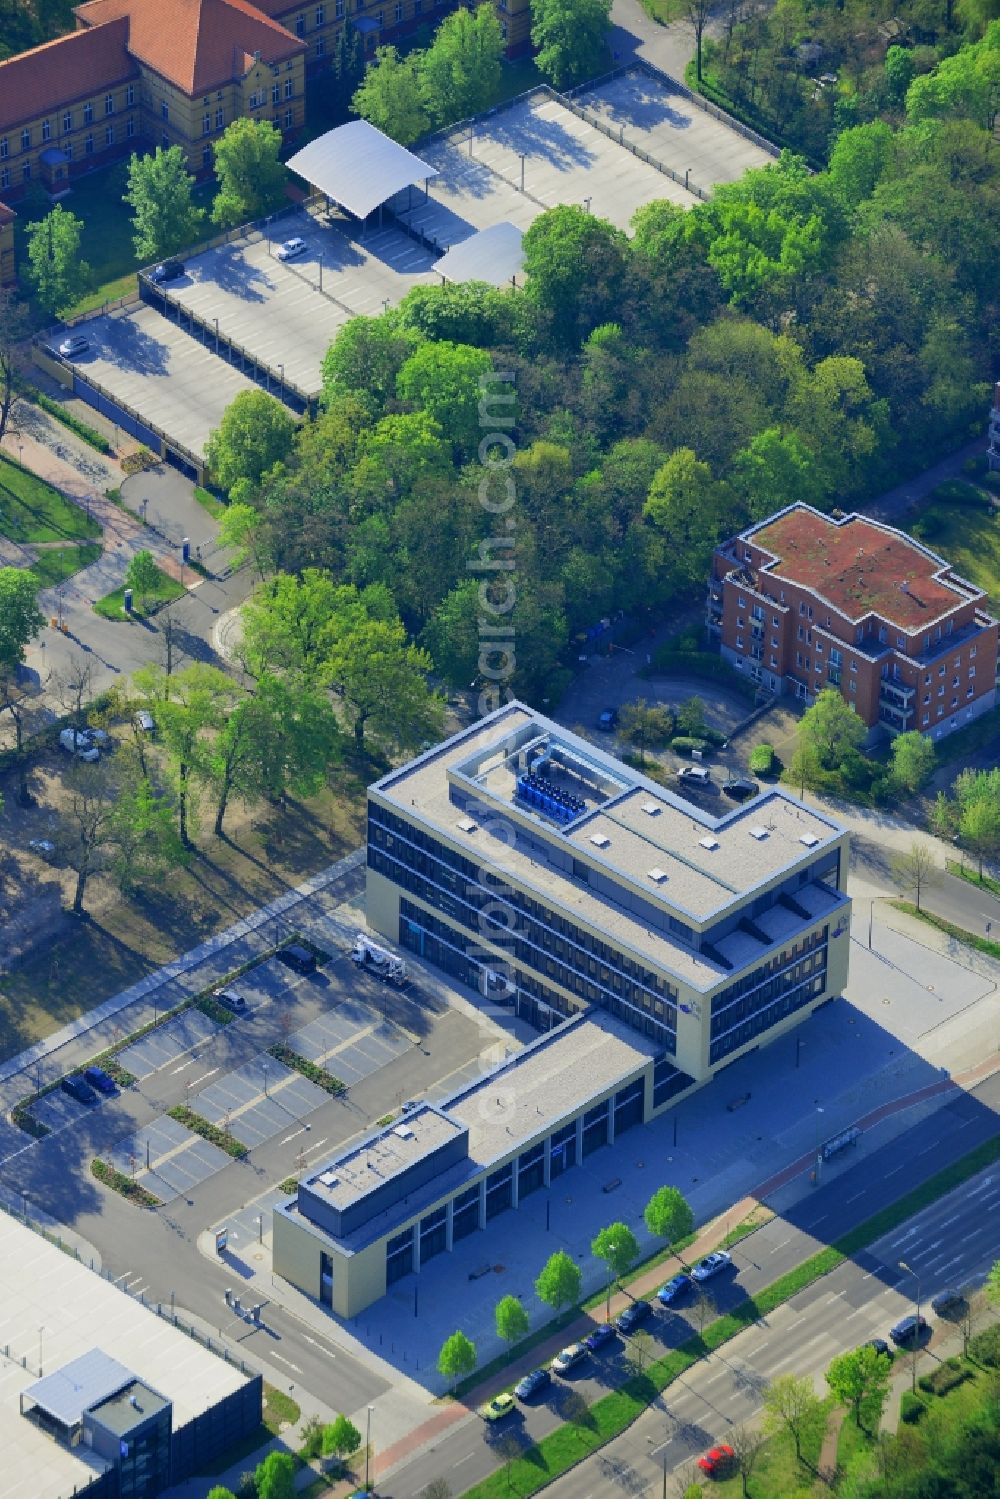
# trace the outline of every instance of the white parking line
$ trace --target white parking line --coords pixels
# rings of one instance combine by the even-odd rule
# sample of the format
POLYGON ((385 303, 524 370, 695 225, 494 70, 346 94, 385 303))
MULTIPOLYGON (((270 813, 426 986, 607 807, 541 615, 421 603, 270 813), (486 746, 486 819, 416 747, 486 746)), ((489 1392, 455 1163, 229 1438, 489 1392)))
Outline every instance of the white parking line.
POLYGON ((172 1075, 175 1075, 189 1066, 194 1062, 195 1058, 189 1057, 187 1060, 172 1070, 172 1075))
POLYGON ((288 1143, 299 1135, 306 1132, 304 1127, 297 1129, 281 1140, 281 1145, 288 1143))
POLYGON ((212 1076, 220 1070, 218 1066, 217 1066, 199 1077, 191 1081, 190 1086, 192 1088, 196 1088, 207 1079, 212 1076))

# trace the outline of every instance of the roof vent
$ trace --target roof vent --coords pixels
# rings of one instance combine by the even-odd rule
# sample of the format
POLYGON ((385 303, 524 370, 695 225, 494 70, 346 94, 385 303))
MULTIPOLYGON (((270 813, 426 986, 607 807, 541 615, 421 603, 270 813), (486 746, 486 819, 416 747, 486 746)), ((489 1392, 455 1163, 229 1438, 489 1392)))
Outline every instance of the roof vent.
POLYGON ((651 868, 648 872, 648 877, 657 883, 662 883, 666 881, 668 877, 666 872, 658 866, 651 868))
POLYGON ((406 1124, 399 1124, 393 1128, 393 1133, 400 1138, 405 1140, 414 1138, 414 1131, 406 1124))
POLYGON ((815 834, 807 833, 800 836, 799 841, 808 848, 814 848, 820 841, 815 834))
POLYGON ((711 836, 706 836, 699 840, 700 846, 707 850, 714 850, 718 848, 719 844, 718 840, 711 836))
POLYGON ((467 818, 459 821, 457 825, 460 830, 465 833, 470 834, 476 830, 477 824, 472 820, 467 818))
POLYGON ((323 1173, 318 1177, 321 1184, 329 1188, 336 1186, 339 1180, 336 1174, 332 1171, 328 1171, 323 1173))
POLYGON ((641 809, 646 815, 653 816, 659 815, 661 811, 660 804, 650 801, 643 803, 641 809))
POLYGON ((609 847, 611 841, 606 835, 600 834, 595 834, 590 837, 590 842, 597 847, 603 849, 609 847))
POLYGON ((768 835, 768 829, 759 825, 749 829, 750 836, 758 841, 762 841, 766 839, 768 835))

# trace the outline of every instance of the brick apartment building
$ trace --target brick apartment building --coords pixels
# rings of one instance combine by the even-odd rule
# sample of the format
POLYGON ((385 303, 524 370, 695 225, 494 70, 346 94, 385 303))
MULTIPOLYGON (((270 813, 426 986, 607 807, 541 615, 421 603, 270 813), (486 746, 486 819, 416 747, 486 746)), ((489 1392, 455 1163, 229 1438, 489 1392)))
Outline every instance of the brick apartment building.
MULTIPOLYGON (((368 54, 424 22, 434 25, 455 5, 452 0, 270 0, 89 0, 75 9, 78 30, 0 63, 0 202, 13 203, 36 181, 55 199, 70 189, 74 177, 136 150, 181 145, 196 174, 211 169, 214 142, 239 115, 271 120, 285 135, 299 131, 305 120, 306 76, 329 71, 338 37, 348 18, 361 34, 368 54)), ((496 0, 502 30, 511 55, 529 46, 530 0, 496 0)))
POLYGON ((874 734, 918 730, 937 740, 995 705, 998 623, 986 610, 984 593, 954 572, 945 560, 898 530, 853 513, 836 521, 805 505, 795 505, 752 527, 715 549, 708 595, 708 625, 728 662, 768 690, 812 702, 821 689, 836 686, 874 734))

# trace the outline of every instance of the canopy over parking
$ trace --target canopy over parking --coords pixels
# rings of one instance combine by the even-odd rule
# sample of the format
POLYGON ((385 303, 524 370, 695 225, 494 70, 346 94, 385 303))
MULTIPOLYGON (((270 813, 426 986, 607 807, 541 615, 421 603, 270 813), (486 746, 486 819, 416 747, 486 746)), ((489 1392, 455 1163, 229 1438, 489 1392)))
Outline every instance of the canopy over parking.
POLYGON ((437 169, 424 162, 366 121, 357 120, 333 129, 308 144, 290 158, 287 165, 327 197, 358 218, 363 219, 402 189, 425 181, 438 175, 437 169))
POLYGON ((500 286, 513 279, 524 265, 523 231, 510 221, 503 221, 474 233, 451 248, 433 267, 442 277, 452 282, 483 281, 495 286, 500 286))

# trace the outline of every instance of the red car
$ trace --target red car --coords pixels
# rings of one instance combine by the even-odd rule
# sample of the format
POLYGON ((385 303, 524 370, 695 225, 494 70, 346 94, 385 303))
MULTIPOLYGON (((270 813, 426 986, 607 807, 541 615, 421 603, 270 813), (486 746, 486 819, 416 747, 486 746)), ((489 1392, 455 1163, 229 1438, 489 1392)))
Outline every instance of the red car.
POLYGON ((711 1476, 724 1475, 731 1467, 734 1456, 734 1450, 728 1444, 722 1444, 711 1449, 699 1459, 697 1465, 702 1471, 711 1476))

